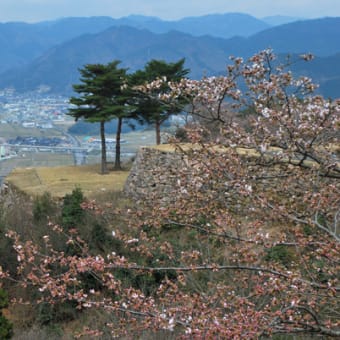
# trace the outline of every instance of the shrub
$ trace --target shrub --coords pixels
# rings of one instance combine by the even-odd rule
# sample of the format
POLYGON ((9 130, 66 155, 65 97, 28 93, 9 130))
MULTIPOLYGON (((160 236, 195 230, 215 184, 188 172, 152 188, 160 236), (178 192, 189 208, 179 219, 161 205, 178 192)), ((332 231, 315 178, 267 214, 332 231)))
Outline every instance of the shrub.
POLYGON ((78 187, 73 190, 71 194, 66 194, 63 200, 62 215, 62 225, 66 228, 72 228, 76 226, 81 222, 84 215, 84 211, 81 207, 81 204, 84 200, 84 196, 82 190, 78 187))
POLYGON ((77 312, 76 307, 76 303, 72 301, 67 301, 65 302, 57 303, 53 305, 45 302, 37 305, 38 308, 37 313, 38 311, 37 321, 42 325, 47 325, 54 324, 58 322, 68 321, 76 319, 77 312))
POLYGON ((47 217, 54 213, 56 208, 51 196, 52 195, 48 192, 44 192, 43 195, 36 198, 35 199, 33 203, 33 217, 35 222, 37 222, 46 221, 47 217))
POLYGON ((13 333, 12 329, 13 327, 11 323, 2 315, 2 309, 7 307, 8 305, 8 296, 6 292, 2 289, 0 287, 0 339, 9 339, 11 338, 13 333))
POLYGON ((101 224, 97 222, 96 221, 94 225, 92 228, 89 243, 90 249, 96 250, 105 251, 106 248, 109 242, 108 240, 107 229, 101 224))
POLYGON ((265 260, 269 262, 271 261, 279 263, 287 267, 290 265, 293 259, 293 256, 289 251, 286 246, 282 245, 274 245, 276 246, 270 248, 266 251, 267 253, 265 256, 265 260))

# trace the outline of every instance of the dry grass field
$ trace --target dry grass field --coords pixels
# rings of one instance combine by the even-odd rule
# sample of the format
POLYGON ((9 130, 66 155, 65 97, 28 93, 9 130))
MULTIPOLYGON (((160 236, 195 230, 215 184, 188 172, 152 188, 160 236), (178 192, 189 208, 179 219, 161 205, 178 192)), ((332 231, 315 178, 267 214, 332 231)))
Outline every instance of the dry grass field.
POLYGON ((7 176, 6 181, 20 190, 25 192, 30 195, 35 196, 43 194, 45 192, 50 192, 53 197, 62 197, 71 192, 75 187, 80 187, 86 196, 90 198, 107 191, 121 191, 128 175, 128 171, 112 171, 108 174, 102 176, 99 172, 99 165, 86 165, 84 166, 71 166, 49 167, 23 168, 16 168, 7 176))
MULTIPOLYGON (((45 167, 26 167, 16 168, 6 177, 6 181, 30 195, 34 196, 43 194, 45 192, 49 192, 54 197, 62 197, 69 193, 76 187, 80 187, 86 196, 90 198, 96 197, 100 194, 111 192, 117 192, 122 190, 129 173, 128 171, 112 171, 108 174, 104 175, 99 174, 100 168, 100 164, 90 164, 92 165, 74 166, 67 165, 54 167, 49 166, 45 167)), ((237 148, 236 151, 241 155, 253 157, 258 157, 259 153, 252 149, 237 148)), ((172 144, 162 144, 157 146, 148 146, 164 152, 174 152, 176 148, 172 144)), ((197 147, 190 144, 181 144, 180 147, 185 151, 197 147)), ((310 161, 305 161, 305 165, 310 166, 316 165, 310 161)), ((279 148, 270 148, 270 152, 278 152, 279 148)), ((226 152, 225 148, 216 150, 226 152)), ((46 165, 54 163, 48 162, 46 165)), ((150 144, 150 135, 148 141, 150 144)))
MULTIPOLYGON (((6 181, 20 190, 32 196, 38 196, 48 191, 53 197, 58 198, 63 197, 77 187, 81 188, 86 197, 91 198, 95 198, 105 193, 121 191, 129 173, 128 171, 112 171, 105 175, 100 175, 100 164, 95 164, 80 166, 73 166, 69 165, 57 166, 49 159, 55 157, 59 159, 57 155, 47 154, 39 154, 47 158, 42 163, 41 160, 38 164, 47 166, 40 166, 28 167, 18 164, 10 173, 6 178, 6 181)), ((151 147, 166 152, 174 152, 176 148, 172 145, 166 144, 151 147)), ((184 144, 180 146, 185 150, 192 148, 193 146, 189 144, 184 144)), ((59 165, 63 163, 59 160, 59 165)))
MULTIPOLYGON (((72 154, 21 152, 19 156, 5 161, 0 162, 0 176, 6 176, 6 181, 15 186, 20 190, 32 196, 40 195, 45 192, 50 192, 53 197, 62 197, 66 194, 71 192, 75 187, 80 187, 86 196, 90 198, 102 196, 109 192, 121 191, 128 175, 128 171, 116 172, 111 172, 105 176, 100 175, 100 154, 87 156, 88 165, 82 166, 73 166, 74 159, 72 154)), ((151 145, 155 142, 155 134, 153 130, 147 131, 134 131, 123 135, 122 137, 126 142, 122 144, 122 153, 126 153, 124 161, 129 161, 134 153, 135 154, 139 147, 151 145)), ((6 131, 2 131, 0 123, 0 137, 14 136, 17 133, 8 125, 6 125, 6 131)), ((30 135, 36 136, 40 136, 40 130, 36 129, 36 131, 30 131, 30 135)), ((110 161, 114 157, 112 149, 108 153, 108 158, 110 161)))

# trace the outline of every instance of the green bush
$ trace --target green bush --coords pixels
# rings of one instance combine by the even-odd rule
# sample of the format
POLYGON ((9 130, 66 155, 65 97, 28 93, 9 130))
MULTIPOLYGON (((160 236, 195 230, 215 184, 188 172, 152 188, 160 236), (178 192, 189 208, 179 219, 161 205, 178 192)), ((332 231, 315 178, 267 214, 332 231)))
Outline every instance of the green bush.
POLYGON ((4 308, 8 307, 8 303, 9 303, 8 299, 8 295, 7 294, 4 290, 0 288, 0 310, 4 308))
POLYGON ((286 246, 282 245, 277 245, 268 249, 267 249, 265 257, 264 257, 266 261, 270 262, 271 261, 279 263, 287 267, 290 265, 293 260, 293 256, 291 252, 288 250, 286 246))
POLYGON ((95 222, 93 227, 92 228, 90 236, 89 245, 91 250, 107 251, 106 250, 106 249, 109 243, 110 238, 108 236, 107 228, 101 224, 97 222, 95 222))
POLYGON ((11 323, 2 315, 2 309, 7 307, 8 305, 8 296, 6 292, 2 289, 0 287, 0 339, 9 339, 12 337, 13 333, 13 327, 11 323))
POLYGON ((17 272, 17 254, 13 247, 13 241, 7 237, 6 236, 5 231, 1 230, 1 227, 0 230, 0 253, 1 265, 4 271, 8 271, 14 278, 17 272))
POLYGON ((63 200, 62 213, 61 212, 62 218, 62 223, 63 227, 68 228, 73 228, 81 223, 85 213, 81 206, 84 200, 84 196, 82 191, 80 188, 76 188, 71 192, 73 193, 65 195, 63 200))
POLYGON ((77 308, 76 310, 77 303, 72 301, 68 301, 64 302, 52 304, 46 302, 40 303, 37 307, 37 321, 42 325, 51 325, 59 322, 70 321, 75 319, 77 315, 77 308))
POLYGON ((35 199, 33 203, 33 217, 35 222, 37 222, 46 221, 48 216, 50 216, 55 213, 56 206, 52 199, 51 194, 47 192, 46 191, 43 195, 36 198, 35 199))

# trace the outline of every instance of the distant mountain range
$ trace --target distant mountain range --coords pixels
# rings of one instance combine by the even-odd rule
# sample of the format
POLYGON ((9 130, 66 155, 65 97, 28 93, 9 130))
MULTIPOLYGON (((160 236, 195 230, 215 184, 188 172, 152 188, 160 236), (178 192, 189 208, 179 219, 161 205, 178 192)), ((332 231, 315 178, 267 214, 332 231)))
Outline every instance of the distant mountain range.
POLYGON ((261 19, 264 22, 271 26, 276 26, 285 24, 290 23, 296 21, 300 21, 305 20, 304 18, 300 17, 295 17, 276 15, 278 16, 268 16, 261 19))
POLYGON ((34 24, 18 23, 0 24, 0 88, 13 86, 19 91, 30 91, 42 84, 50 86, 52 92, 70 94, 71 85, 80 82, 78 69, 87 63, 104 63, 117 59, 122 60, 122 65, 133 71, 144 66, 152 58, 173 61, 186 57, 186 67, 191 69, 191 77, 200 78, 204 75, 222 74, 228 61, 228 56, 233 55, 247 57, 265 48, 273 48, 276 54, 296 54, 310 52, 318 56, 312 63, 300 63, 294 66, 295 73, 311 76, 321 84, 321 92, 327 96, 340 97, 339 89, 340 79, 340 18, 328 18, 296 21, 292 18, 283 17, 267 18, 260 20, 245 14, 233 13, 229 14, 187 18, 171 22, 152 17, 134 16, 118 19, 106 17, 78 18, 67 18, 55 21, 34 24), (280 25, 279 21, 288 23, 280 25))
POLYGON ((165 21, 155 17, 133 15, 117 19, 109 17, 94 17, 64 18, 59 20, 42 22, 34 24, 29 24, 21 22, 0 23, 0 44, 1 48, 0 59, 0 72, 19 66, 31 61, 53 46, 67 41, 80 35, 92 33, 98 33, 110 27, 128 26, 140 29, 145 29, 155 33, 165 33, 176 30, 196 36, 205 35, 209 35, 226 39, 235 36, 249 36, 272 26, 263 21, 255 18, 249 15, 238 13, 229 13, 225 14, 210 15, 199 17, 192 17, 186 18, 176 21, 165 21))

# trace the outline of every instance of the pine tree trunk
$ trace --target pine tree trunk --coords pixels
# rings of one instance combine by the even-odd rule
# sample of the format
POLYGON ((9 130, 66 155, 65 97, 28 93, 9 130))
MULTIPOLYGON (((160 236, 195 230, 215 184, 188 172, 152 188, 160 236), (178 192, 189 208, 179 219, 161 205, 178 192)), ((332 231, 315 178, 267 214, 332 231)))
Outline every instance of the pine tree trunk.
POLYGON ((121 151, 120 144, 122 125, 122 118, 118 118, 117 130, 116 135, 116 149, 115 160, 115 164, 114 169, 117 170, 121 170, 121 164, 120 157, 121 151))
POLYGON ((106 153, 106 149, 105 130, 105 121, 101 121, 100 123, 100 127, 101 145, 101 174, 106 174, 107 172, 107 164, 106 153))
POLYGON ((161 123, 158 119, 155 123, 156 135, 156 143, 157 145, 161 144, 161 138, 160 129, 161 123))

